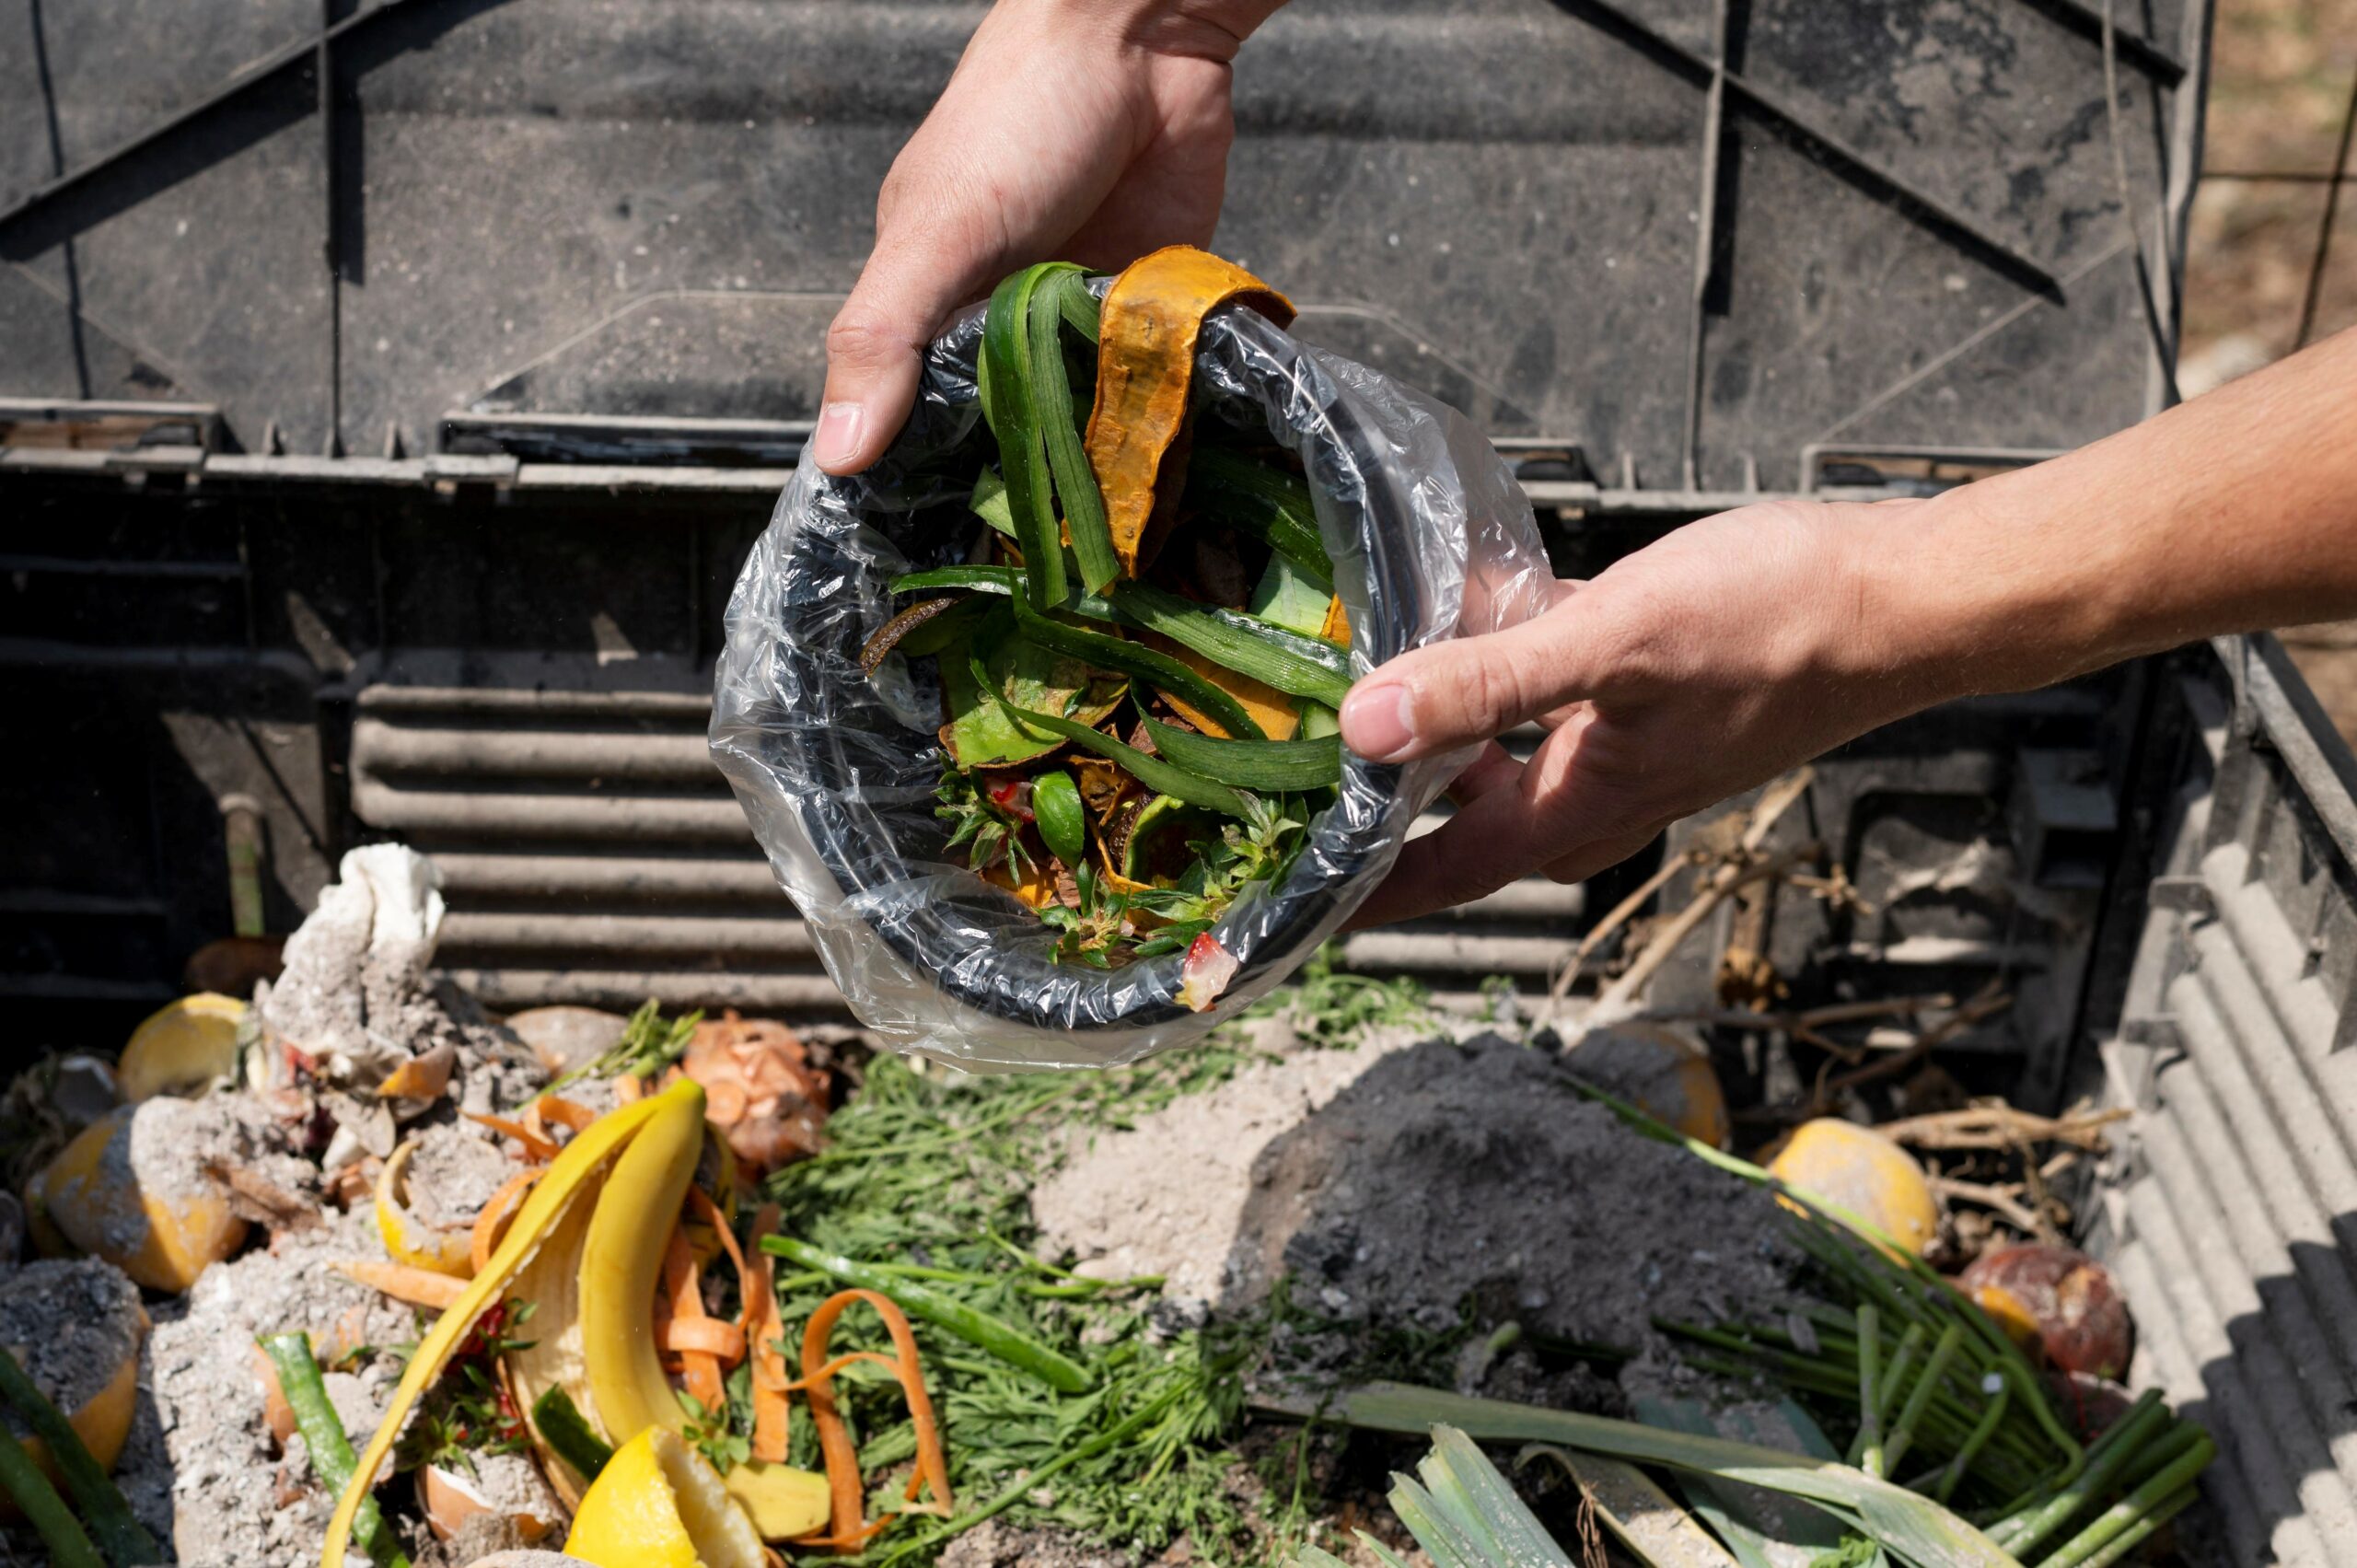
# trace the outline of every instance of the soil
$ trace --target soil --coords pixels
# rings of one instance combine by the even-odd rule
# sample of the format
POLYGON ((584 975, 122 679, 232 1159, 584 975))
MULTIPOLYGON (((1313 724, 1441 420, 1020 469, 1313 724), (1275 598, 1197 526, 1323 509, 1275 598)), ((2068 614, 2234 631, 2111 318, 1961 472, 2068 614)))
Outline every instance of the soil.
POLYGON ((1138 1560, 1133 1554, 1104 1547, 1070 1531, 1040 1528, 1020 1528, 993 1518, 953 1539, 941 1552, 938 1568, 1136 1568, 1138 1560))
POLYGON ((1449 1329, 1469 1295, 1486 1318, 1545 1335, 1642 1351, 1656 1344, 1655 1315, 1704 1321, 1781 1291, 1794 1260, 1775 1236, 1773 1201, 1682 1154, 1632 1134, 1608 1112, 1576 1098, 1550 1055, 1487 1034, 1468 1040, 1387 1037, 1345 1051, 1302 1051, 1097 1139, 1033 1195, 1045 1250, 1074 1252, 1091 1275, 1163 1274, 1173 1301, 1205 1311, 1257 1302, 1289 1270, 1298 1300, 1332 1318, 1449 1329))
MULTIPOLYGON (((297 1436, 284 1456, 276 1453, 263 1419, 263 1387, 249 1347, 263 1333, 307 1330, 321 1360, 331 1365, 349 1351, 411 1342, 419 1333, 412 1311, 332 1272, 333 1260, 384 1257, 373 1217, 365 1206, 309 1233, 277 1237, 274 1250, 258 1250, 208 1270, 191 1291, 176 1321, 159 1322, 150 1341, 153 1384, 173 1509, 168 1529, 182 1564, 237 1564, 238 1568, 303 1568, 315 1560, 334 1500, 310 1474, 297 1436)), ((379 1350, 328 1376, 329 1393, 355 1444, 373 1432, 401 1370, 398 1356, 379 1350)))
POLYGON ((485 1131, 467 1122, 430 1127, 424 1132, 407 1167, 406 1207, 418 1222, 435 1230, 456 1231, 469 1228, 501 1185, 518 1169, 485 1131))
MULTIPOLYGON (((221 1093, 192 1101, 162 1096, 141 1103, 134 1113, 132 1135, 125 1152, 144 1191, 171 1202, 218 1191, 224 1171, 242 1171, 287 1194, 317 1203, 319 1193, 319 1169, 296 1150, 290 1134, 258 1100, 243 1094, 221 1093)), ((107 1151, 110 1163, 122 1144, 119 1141, 107 1151)))
MULTIPOLYGON (((60 1411, 70 1415, 103 1389, 140 1348, 145 1322, 137 1286, 115 1266, 97 1259, 37 1260, 0 1280, 0 1342, 60 1411)), ((12 1408, 4 1411, 8 1429, 21 1437, 29 1431, 12 1408)))

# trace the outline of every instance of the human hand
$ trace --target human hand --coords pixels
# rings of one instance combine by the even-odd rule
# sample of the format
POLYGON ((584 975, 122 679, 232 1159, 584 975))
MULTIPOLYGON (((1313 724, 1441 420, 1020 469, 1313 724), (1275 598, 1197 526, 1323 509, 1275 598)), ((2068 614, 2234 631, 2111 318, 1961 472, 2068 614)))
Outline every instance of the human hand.
POLYGON ((883 453, 914 405, 923 348, 958 308, 980 298, 1007 272, 1051 258, 1111 270, 1165 244, 1208 244, 1218 216, 1233 127, 1229 61, 1279 0, 1000 0, 978 29, 941 99, 897 158, 878 194, 876 245, 856 285, 828 331, 829 372, 813 443, 815 460, 830 473, 857 473, 883 453))
POLYGON ((1411 651, 1359 681, 1341 710, 1343 739, 1355 751, 1378 761, 1402 761, 1492 740, 1451 790, 1458 809, 1442 829, 1407 844, 1394 871, 1353 919, 1355 926, 1390 923, 1475 900, 1536 870, 1563 883, 1584 879, 1636 852, 1670 823, 1948 693, 1960 668, 1940 657, 1941 639, 1913 634, 1890 567, 1933 503, 1907 501, 1871 505, 1778 501, 1691 523, 1585 583, 1563 582, 1550 611, 1515 628, 1411 651), (1527 764, 1515 761, 1492 738, 1534 718, 1551 731, 1527 764))

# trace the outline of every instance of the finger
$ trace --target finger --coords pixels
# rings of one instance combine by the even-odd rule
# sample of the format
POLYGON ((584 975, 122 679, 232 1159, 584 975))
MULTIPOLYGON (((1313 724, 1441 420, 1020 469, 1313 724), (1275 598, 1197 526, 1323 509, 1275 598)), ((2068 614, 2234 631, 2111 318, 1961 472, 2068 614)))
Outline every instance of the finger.
POLYGON ((1487 745, 1472 762, 1450 784, 1446 793, 1452 801, 1461 807, 1499 788, 1510 787, 1519 779, 1523 765, 1495 741, 1487 745))
POLYGON ((1545 614, 1497 633, 1442 643, 1403 654, 1356 683, 1340 710, 1342 738, 1358 754, 1378 761, 1408 761, 1495 737, 1524 722, 1550 714, 1582 699, 1612 695, 1620 687, 1612 608, 1599 590, 1572 594, 1545 614))
POLYGON ((1642 848, 1664 820, 1678 814, 1675 803, 1655 798, 1651 791, 1615 781, 1643 774, 1603 756, 1604 744, 1587 739, 1597 728, 1592 714, 1550 738, 1507 788, 1493 788, 1460 807, 1444 827, 1406 845, 1392 874, 1355 916, 1353 925, 1376 924, 1410 918, 1479 900, 1532 871, 1562 869, 1580 876, 1642 848))
POLYGON ((1582 882, 1638 854, 1661 834, 1659 827, 1648 827, 1633 832, 1591 842, 1543 867, 1543 874, 1553 881, 1566 885, 1582 882))
MULTIPOLYGON (((931 215, 921 233, 909 225, 880 226, 877 249, 827 333, 828 370, 819 419, 812 436, 813 459, 823 470, 839 475, 860 472, 875 461, 898 434, 915 402, 924 347, 953 309, 978 290, 991 257, 942 230, 937 215, 931 215)), ((938 207, 903 203, 900 210, 938 213, 938 207)))

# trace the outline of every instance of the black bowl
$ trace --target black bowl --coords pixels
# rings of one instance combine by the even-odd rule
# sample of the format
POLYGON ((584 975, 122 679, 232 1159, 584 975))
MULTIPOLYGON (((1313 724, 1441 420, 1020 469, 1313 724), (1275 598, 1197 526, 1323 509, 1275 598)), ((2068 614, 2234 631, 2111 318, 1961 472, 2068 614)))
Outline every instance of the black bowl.
MULTIPOLYGON (((862 477, 834 479, 805 462, 737 586, 713 728, 714 748, 788 889, 801 901, 835 981, 865 1020, 922 1051, 966 1061, 1107 1064, 1133 1059, 1203 1026, 1178 999, 1182 958, 1175 954, 1108 971, 1053 960, 1054 935, 1017 901, 943 858, 946 830, 932 814, 940 765, 937 695, 923 667, 876 683, 862 675, 859 650, 894 610, 888 583, 901 572, 963 558, 979 527, 962 505, 978 460, 995 452, 973 397, 979 320, 967 319, 932 349, 918 410, 887 458, 862 477)), ((1441 412, 1366 371, 1308 349, 1254 312, 1228 307, 1207 320, 1198 344, 1198 415, 1262 431, 1300 454, 1352 621, 1354 665, 1363 671, 1456 626, 1457 584, 1433 581, 1434 488, 1454 482, 1441 412)), ((1282 884, 1239 901, 1213 932, 1240 966, 1214 1011, 1230 1016, 1306 961, 1388 869, 1422 800, 1409 798, 1402 769, 1345 753, 1341 784, 1282 884)), ((1413 783, 1428 794, 1439 783, 1420 767, 1413 783)))

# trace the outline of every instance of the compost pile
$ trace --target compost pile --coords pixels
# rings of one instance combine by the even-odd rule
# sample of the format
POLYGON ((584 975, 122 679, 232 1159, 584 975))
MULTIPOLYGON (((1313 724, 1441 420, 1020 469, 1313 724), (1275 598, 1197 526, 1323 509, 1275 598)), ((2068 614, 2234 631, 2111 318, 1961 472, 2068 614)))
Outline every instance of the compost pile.
MULTIPOLYGON (((2084 1278, 2038 1249, 1990 1252, 1967 1300, 1901 1248, 1779 1206, 1761 1172, 1655 1120, 1633 1102, 1718 1126, 1678 1038, 1628 1025, 1575 1044, 1567 1074, 1552 1041, 1429 1013, 1412 989, 1312 967, 1300 985, 1192 1050, 1102 1074, 962 1079, 776 1021, 546 1009, 494 1020, 429 969, 440 907, 430 864, 384 846, 356 854, 254 1003, 195 995, 150 1018, 112 1063, 59 1058, 21 1080, 8 1106, 30 1259, 0 1278, 0 1391, 40 1455, 8 1483, 37 1502, 4 1535, 16 1560, 280 1566, 354 1559, 462 1568, 506 1549, 563 1546, 576 1562, 761 1563, 768 1551, 975 1568, 1269 1561, 1333 1547, 1369 1561, 1423 1539, 1419 1505, 1387 1477, 1436 1422, 1487 1438, 1554 1442, 1571 1480, 1532 1485, 1542 1515, 1585 1488, 1631 1520, 1630 1475, 1688 1527, 1820 1551, 1878 1544, 1911 1562, 1948 1531, 1965 1561, 2079 1562, 2147 1537, 2181 1504, 2208 1442, 2150 1399, 2097 1409, 2054 1397, 2035 1364, 2111 1353, 2084 1278), (1710 1481, 1763 1446, 1820 1463, 1858 1498, 1829 1513, 1710 1481), (112 1109, 58 1091, 111 1082, 112 1109)), ((1823 1184, 1864 1168, 1875 1235, 1905 1225, 1909 1158, 1875 1132, 1802 1154, 1823 1184)))

